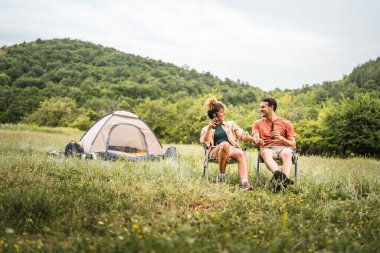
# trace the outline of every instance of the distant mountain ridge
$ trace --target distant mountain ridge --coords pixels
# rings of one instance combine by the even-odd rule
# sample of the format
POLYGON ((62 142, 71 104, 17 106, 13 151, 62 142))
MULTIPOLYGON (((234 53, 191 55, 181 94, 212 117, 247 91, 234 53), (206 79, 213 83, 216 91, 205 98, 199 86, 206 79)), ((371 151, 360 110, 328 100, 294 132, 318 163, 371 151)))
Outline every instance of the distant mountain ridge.
MULTIPOLYGON (((220 94, 227 105, 241 105, 256 102, 266 94, 271 95, 279 92, 265 92, 258 88, 247 84, 226 79, 221 80, 209 73, 199 73, 193 69, 183 68, 171 64, 118 51, 114 49, 77 40, 65 39, 39 40, 33 42, 0 48, 0 86, 4 92, 0 99, 0 122, 18 122, 22 117, 36 109, 39 103, 50 97, 57 96, 69 97, 74 99, 80 107, 90 108, 98 111, 100 106, 101 110, 107 111, 121 106, 121 101, 126 101, 132 106, 140 102, 145 98, 157 99, 161 98, 173 102, 189 96, 196 97, 206 94, 220 94), (108 103, 112 108, 101 106, 108 103)), ((319 93, 321 102, 342 93, 351 96, 358 91, 380 91, 380 57, 357 67, 341 81, 312 85, 305 85, 300 89, 292 90, 296 94, 314 90, 319 93)))
POLYGON ((264 92, 256 87, 226 79, 222 81, 208 72, 204 73, 199 73, 193 69, 182 68, 168 63, 121 52, 114 49, 96 45, 92 43, 68 39, 55 39, 53 40, 37 40, 33 42, 20 44, 0 49, 0 84, 5 93, 10 99, 1 96, 0 114, 0 122, 17 122, 25 115, 35 110, 39 103, 49 97, 60 96, 73 98, 79 106, 96 110, 100 109, 107 111, 113 108, 101 108, 105 101, 97 104, 98 100, 106 100, 115 107, 119 107, 121 100, 127 101, 131 105, 135 104, 148 97, 152 99, 163 98, 174 102, 189 96, 197 96, 210 93, 217 93, 222 95, 225 103, 235 105, 256 101, 264 92), (20 98, 24 101, 27 96, 33 96, 32 101, 19 102, 20 98), (12 113, 7 111, 12 108, 12 113))

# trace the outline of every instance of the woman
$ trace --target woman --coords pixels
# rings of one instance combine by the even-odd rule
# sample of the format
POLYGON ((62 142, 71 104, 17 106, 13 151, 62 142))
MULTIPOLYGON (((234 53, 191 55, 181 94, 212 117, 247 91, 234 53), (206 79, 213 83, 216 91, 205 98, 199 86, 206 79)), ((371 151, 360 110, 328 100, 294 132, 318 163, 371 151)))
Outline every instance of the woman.
POLYGON ((212 158, 217 158, 219 166, 219 174, 216 179, 217 183, 225 183, 225 174, 228 158, 234 158, 238 163, 238 169, 242 184, 241 189, 244 190, 249 190, 253 189, 248 180, 248 173, 247 164, 244 153, 240 147, 238 141, 239 140, 246 142, 251 141, 255 143, 258 141, 257 138, 254 138, 246 132, 241 129, 234 121, 225 121, 226 106, 215 98, 213 97, 206 100, 205 108, 210 121, 208 125, 203 128, 201 132, 200 142, 204 145, 210 148, 209 156, 212 158))

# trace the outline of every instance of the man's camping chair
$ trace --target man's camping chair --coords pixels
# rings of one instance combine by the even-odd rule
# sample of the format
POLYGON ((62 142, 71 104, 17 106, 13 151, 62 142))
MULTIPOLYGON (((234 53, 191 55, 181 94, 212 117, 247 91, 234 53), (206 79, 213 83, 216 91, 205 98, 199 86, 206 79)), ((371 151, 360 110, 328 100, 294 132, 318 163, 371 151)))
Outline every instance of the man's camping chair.
MULTIPOLYGON (((209 170, 209 162, 218 164, 218 159, 216 158, 209 158, 209 151, 210 149, 205 146, 204 147, 204 169, 203 176, 208 182, 209 170)), ((237 162, 236 160, 232 158, 228 158, 227 163, 227 165, 232 164, 237 164, 237 162)), ((244 155, 246 158, 246 148, 243 148, 244 155)))
MULTIPOLYGON (((297 147, 294 151, 293 155, 292 162, 294 166, 295 171, 295 175, 296 181, 295 179, 295 184, 298 185, 299 178, 298 165, 298 151, 297 147)), ((257 180, 259 180, 259 169, 260 163, 264 163, 264 161, 261 157, 259 153, 260 149, 258 147, 258 157, 257 161, 256 174, 257 180)), ((275 159, 276 163, 281 166, 282 164, 282 163, 281 159, 275 159)))

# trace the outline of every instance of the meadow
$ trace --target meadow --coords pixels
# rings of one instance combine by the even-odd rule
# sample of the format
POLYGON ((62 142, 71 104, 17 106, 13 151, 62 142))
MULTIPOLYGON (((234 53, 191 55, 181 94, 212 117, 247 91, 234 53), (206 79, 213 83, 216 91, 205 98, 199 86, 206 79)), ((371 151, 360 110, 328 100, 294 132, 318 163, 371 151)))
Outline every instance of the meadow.
MULTIPOLYGON (((79 140, 83 132, 65 128, 41 128, 22 125, 0 125, 0 252, 380 252, 380 161, 367 158, 338 159, 313 156, 299 158, 300 184, 279 193, 273 192, 269 182, 271 176, 263 166, 259 181, 255 180, 255 164, 257 152, 250 148, 247 153, 251 181, 255 187, 254 191, 240 192, 236 165, 229 165, 227 175, 230 183, 221 186, 202 179, 203 165, 203 148, 199 145, 175 145, 180 155, 178 160, 159 160, 140 162, 85 160, 73 158, 60 158, 47 154, 52 149, 62 150, 70 140, 79 140)), ((217 176, 217 165, 211 165, 210 178, 217 176)))

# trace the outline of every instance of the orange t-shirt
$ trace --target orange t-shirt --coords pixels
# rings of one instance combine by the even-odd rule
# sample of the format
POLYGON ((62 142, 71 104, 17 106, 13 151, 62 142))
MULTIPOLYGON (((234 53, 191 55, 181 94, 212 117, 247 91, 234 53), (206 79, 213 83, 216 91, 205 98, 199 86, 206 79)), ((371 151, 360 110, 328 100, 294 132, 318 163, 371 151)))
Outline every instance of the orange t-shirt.
MULTIPOLYGON (((284 146, 284 145, 280 140, 276 139, 271 139, 270 134, 272 130, 272 122, 266 119, 267 118, 262 118, 262 119, 255 121, 252 128, 252 134, 259 133, 260 137, 260 138, 264 140, 264 144, 260 148, 266 147, 277 146, 284 146)), ((293 126, 290 121, 278 117, 273 123, 274 130, 277 130, 280 134, 282 136, 286 138, 291 137, 295 137, 295 131, 293 126)))

